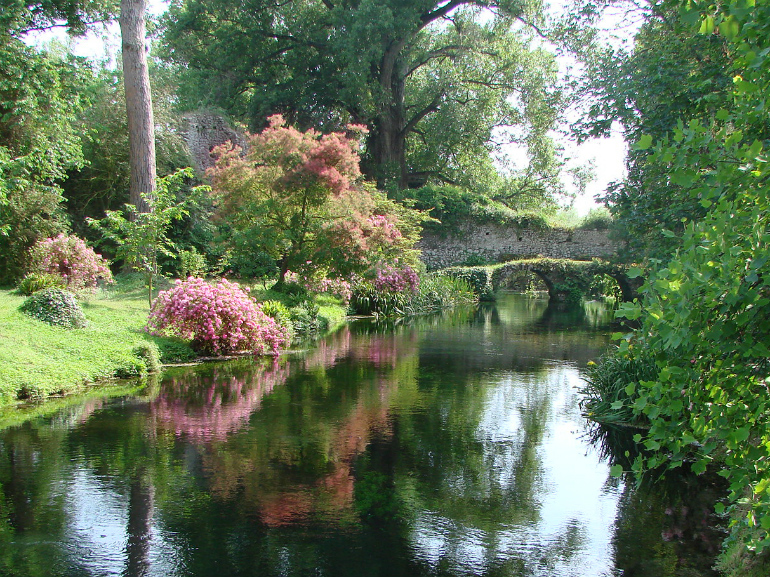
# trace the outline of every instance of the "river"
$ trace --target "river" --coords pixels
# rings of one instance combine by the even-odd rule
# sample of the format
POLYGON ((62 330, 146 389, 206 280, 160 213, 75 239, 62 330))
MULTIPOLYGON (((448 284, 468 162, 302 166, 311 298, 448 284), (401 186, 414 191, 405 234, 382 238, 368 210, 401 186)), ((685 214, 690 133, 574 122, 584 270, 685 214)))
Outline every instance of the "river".
POLYGON ((245 360, 166 370, 162 379, 123 397, 94 396, 0 432, 0 575, 26 576, 376 576, 709 577, 723 534, 713 528, 711 489, 680 480, 637 490, 632 481, 610 477, 609 441, 579 414, 579 390, 583 368, 608 345, 610 312, 596 302, 566 313, 543 301, 508 294, 495 305, 452 312, 388 327, 361 320, 354 322, 306 350, 289 352, 278 359, 245 360))

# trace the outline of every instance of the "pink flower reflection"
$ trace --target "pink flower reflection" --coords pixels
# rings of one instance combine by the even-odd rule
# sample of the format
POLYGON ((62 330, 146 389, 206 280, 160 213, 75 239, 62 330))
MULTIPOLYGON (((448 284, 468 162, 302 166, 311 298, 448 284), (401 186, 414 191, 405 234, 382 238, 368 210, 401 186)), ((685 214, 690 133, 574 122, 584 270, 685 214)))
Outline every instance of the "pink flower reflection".
POLYGON ((175 379, 165 385, 162 392, 151 404, 151 414, 158 428, 172 431, 177 435, 193 442, 223 441, 229 435, 246 425, 251 415, 260 407, 263 397, 288 379, 289 369, 287 364, 276 361, 266 367, 260 367, 239 377, 221 374, 216 369, 211 376, 194 376, 175 379))
MULTIPOLYGON (((161 393, 151 404, 152 414, 159 428, 172 431, 178 436, 197 443, 226 440, 227 436, 246 426, 251 415, 259 409, 263 398, 277 386, 285 383, 295 365, 285 358, 274 360, 272 364, 254 367, 251 371, 233 376, 226 370, 214 370, 212 374, 205 376, 196 375, 173 379, 170 383, 166 383, 161 393)), ((321 342, 305 356, 303 363, 305 369, 334 366, 339 359, 349 355, 351 347, 351 333, 346 327, 321 342)))
POLYGON ((405 335, 393 333, 381 335, 373 335, 365 345, 356 347, 354 354, 357 359, 370 361, 377 368, 389 367, 395 368, 399 360, 416 352, 417 348, 417 337, 415 332, 411 332, 405 335))

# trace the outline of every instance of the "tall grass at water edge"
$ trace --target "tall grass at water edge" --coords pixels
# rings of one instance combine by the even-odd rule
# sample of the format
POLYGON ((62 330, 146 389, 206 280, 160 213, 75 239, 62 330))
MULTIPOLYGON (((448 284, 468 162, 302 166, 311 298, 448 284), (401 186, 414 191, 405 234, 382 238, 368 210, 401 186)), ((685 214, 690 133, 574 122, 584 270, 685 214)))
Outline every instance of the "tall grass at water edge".
POLYGON ((595 363, 590 363, 585 377, 586 385, 578 391, 584 396, 579 403, 585 417, 600 423, 645 427, 647 423, 634 414, 633 406, 636 399, 636 393, 641 382, 654 380, 658 375, 658 368, 651 353, 641 350, 630 350, 622 353, 616 350, 604 355, 595 363))
POLYGON ((364 282, 357 285, 354 289, 350 304, 350 309, 353 314, 393 317, 427 314, 459 305, 476 303, 478 299, 467 280, 434 274, 425 276, 421 278, 418 290, 414 293, 408 292, 393 292, 376 290, 372 283, 364 282))

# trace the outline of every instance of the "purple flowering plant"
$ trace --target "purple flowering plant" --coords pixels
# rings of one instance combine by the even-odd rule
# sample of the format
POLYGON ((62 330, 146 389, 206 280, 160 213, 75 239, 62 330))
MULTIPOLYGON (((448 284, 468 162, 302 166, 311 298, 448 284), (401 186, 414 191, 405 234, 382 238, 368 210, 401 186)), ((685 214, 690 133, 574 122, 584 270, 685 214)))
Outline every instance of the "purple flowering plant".
POLYGON ((385 264, 379 266, 376 271, 374 281, 374 286, 376 290, 386 292, 400 293, 407 292, 416 293, 419 288, 419 276, 413 268, 407 265, 402 266, 385 264))

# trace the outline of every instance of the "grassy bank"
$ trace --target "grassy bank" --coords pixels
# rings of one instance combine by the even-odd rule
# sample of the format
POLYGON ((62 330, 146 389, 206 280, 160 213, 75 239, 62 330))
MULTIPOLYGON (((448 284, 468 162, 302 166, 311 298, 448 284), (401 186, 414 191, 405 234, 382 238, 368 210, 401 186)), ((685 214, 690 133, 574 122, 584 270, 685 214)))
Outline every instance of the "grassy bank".
MULTIPOLYGON (((88 322, 85 329, 70 330, 48 325, 18 311, 25 298, 7 290, 0 291, 0 405, 7 405, 18 400, 69 394, 80 391, 92 384, 120 377, 139 376, 145 369, 144 361, 133 351, 142 344, 153 343, 160 349, 162 363, 169 363, 192 360, 197 356, 187 345, 174 339, 152 337, 143 331, 148 315, 147 295, 135 277, 121 278, 111 290, 102 291, 81 303, 88 322)), ((325 318, 325 325, 330 328, 338 327, 344 320, 346 311, 339 303, 324 300, 319 303, 318 315, 325 318)))
POLYGON ((17 399, 75 392, 90 383, 120 376, 128 376, 139 372, 139 358, 132 352, 135 347, 151 339, 142 330, 147 318, 148 308, 143 299, 115 298, 108 294, 93 298, 82 304, 89 326, 79 330, 70 330, 52 326, 29 317, 18 310, 25 298, 4 290, 0 294, 0 403, 7 403, 17 399))

